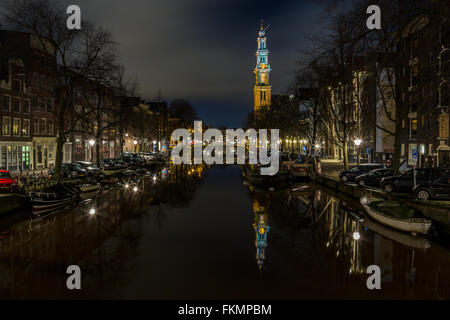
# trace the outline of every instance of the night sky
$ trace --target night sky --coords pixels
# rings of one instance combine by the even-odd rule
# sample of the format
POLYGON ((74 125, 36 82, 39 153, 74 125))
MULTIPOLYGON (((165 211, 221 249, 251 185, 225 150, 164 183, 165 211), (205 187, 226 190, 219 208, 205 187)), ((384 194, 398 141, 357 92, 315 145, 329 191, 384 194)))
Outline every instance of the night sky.
POLYGON ((306 37, 317 32, 320 27, 318 15, 322 12, 315 0, 296 1, 280 0, 275 1, 263 0, 259 1, 241 0, 216 1, 210 0, 153 0, 149 1, 137 0, 83 0, 71 1, 62 0, 63 4, 78 4, 81 8, 83 17, 111 31, 115 39, 120 45, 120 54, 128 73, 137 77, 139 82, 139 93, 142 98, 153 99, 160 89, 165 99, 169 101, 178 98, 189 99, 196 108, 201 119, 214 126, 226 125, 230 127, 241 127, 246 116, 253 106, 253 92, 256 43, 258 29, 262 18, 270 27, 267 32, 270 54, 269 61, 273 70, 271 76, 273 94, 284 92, 289 84, 301 50, 306 48, 306 37))

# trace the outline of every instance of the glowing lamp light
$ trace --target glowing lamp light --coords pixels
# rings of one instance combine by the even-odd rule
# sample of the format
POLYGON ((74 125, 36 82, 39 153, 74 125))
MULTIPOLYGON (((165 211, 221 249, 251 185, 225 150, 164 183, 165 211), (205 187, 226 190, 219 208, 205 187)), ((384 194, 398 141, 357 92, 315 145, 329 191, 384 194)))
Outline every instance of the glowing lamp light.
POLYGON ((129 185, 127 184, 125 184, 125 188, 128 189, 129 187, 129 185))
POLYGON ((90 146, 94 146, 95 144, 95 140, 92 139, 90 140, 89 141, 90 146))
POLYGON ((359 232, 355 231, 353 234, 353 239, 356 241, 360 240, 360 236, 361 237, 359 232))
POLYGON ((139 189, 135 186, 133 189, 134 192, 137 192, 138 190, 139 189))
POLYGON ((95 208, 91 208, 89 212, 90 215, 94 215, 96 212, 95 208))
POLYGON ((137 143, 137 140, 135 140, 133 141, 134 145, 137 145, 138 141, 137 143))
POLYGON ((354 142, 356 146, 360 146, 362 142, 362 140, 358 138, 354 140, 354 142))

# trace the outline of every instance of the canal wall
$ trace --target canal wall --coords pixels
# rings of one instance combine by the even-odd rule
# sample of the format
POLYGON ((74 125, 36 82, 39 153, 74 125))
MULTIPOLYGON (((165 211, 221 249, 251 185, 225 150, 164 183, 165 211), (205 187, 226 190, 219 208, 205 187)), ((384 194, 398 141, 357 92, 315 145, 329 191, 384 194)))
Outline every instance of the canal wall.
POLYGON ((359 201, 359 199, 365 195, 370 194, 375 195, 380 197, 389 198, 389 196, 385 194, 382 190, 370 189, 364 189, 356 184, 352 183, 344 183, 340 181, 335 179, 335 178, 324 175, 318 174, 311 175, 311 179, 315 182, 325 186, 331 188, 352 198, 359 201))
POLYGON ((425 216, 440 223, 450 230, 450 201, 425 201, 427 202, 411 199, 409 194, 402 195, 396 194, 388 194, 381 190, 370 188, 363 188, 356 184, 352 183, 346 183, 336 180, 335 178, 324 175, 315 174, 310 178, 315 182, 344 194, 358 201, 363 196, 368 194, 374 196, 383 198, 387 200, 395 200, 400 202, 421 212, 425 216))
POLYGON ((10 212, 18 211, 26 209, 31 207, 31 203, 30 199, 28 195, 8 194, 0 194, 0 215, 6 214, 10 212))

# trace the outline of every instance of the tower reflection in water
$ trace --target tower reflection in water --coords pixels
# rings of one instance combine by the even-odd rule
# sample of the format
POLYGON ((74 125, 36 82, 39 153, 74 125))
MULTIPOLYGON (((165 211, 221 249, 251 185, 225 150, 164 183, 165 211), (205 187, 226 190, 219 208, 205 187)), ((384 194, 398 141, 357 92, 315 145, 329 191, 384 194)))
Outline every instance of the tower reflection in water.
POLYGON ((253 226, 255 231, 255 235, 256 239, 255 238, 256 254, 257 264, 260 270, 262 268, 264 263, 265 258, 265 250, 267 246, 268 234, 270 230, 270 226, 268 224, 268 214, 264 206, 263 207, 257 199, 253 199, 253 209, 255 217, 255 221, 253 226))
POLYGON ((265 276, 269 278, 281 269, 298 287, 298 291, 291 296, 300 295, 305 292, 305 297, 356 298, 367 298, 380 297, 393 298, 432 299, 448 297, 450 293, 450 274, 448 270, 450 263, 449 249, 430 238, 416 237, 384 226, 370 219, 357 201, 337 194, 331 189, 311 184, 292 185, 284 190, 263 190, 253 185, 248 185, 249 195, 253 205, 255 243, 257 264, 260 268, 265 267, 265 276), (368 290, 366 284, 368 277, 367 268, 372 265, 380 266, 382 291, 368 290), (286 252, 291 253, 283 262, 289 261, 290 269, 279 261, 280 255, 286 252))

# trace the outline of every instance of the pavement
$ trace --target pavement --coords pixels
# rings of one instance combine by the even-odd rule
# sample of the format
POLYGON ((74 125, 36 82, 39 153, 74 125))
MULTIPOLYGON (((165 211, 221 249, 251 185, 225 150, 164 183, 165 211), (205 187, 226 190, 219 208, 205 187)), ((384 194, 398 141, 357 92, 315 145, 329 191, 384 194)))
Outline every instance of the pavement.
MULTIPOLYGON (((321 164, 321 168, 322 174, 329 177, 334 179, 338 179, 339 178, 339 174, 343 169, 344 171, 344 165, 342 160, 328 159, 320 159, 321 164)), ((355 163, 349 163, 349 167, 356 165, 358 165, 355 163)))

